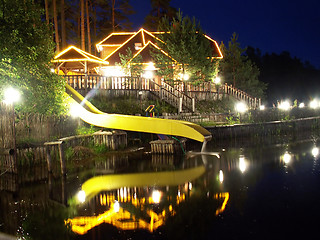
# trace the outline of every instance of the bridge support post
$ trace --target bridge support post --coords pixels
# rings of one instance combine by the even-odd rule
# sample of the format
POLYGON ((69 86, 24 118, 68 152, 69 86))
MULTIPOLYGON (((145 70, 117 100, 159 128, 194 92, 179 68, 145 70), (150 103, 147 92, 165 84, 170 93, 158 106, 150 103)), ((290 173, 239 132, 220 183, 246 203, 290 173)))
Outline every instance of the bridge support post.
POLYGON ((179 99, 179 104, 178 113, 181 113, 182 111, 182 104, 183 100, 181 96, 179 99))
POLYGON ((192 98, 192 112, 195 112, 195 98, 192 98))

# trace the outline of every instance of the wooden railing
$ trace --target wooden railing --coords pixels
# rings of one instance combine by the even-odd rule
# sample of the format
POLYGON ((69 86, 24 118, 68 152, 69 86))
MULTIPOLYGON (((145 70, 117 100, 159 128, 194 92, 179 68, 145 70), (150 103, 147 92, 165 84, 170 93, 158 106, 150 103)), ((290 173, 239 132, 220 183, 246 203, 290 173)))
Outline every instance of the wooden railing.
POLYGON ((174 81, 173 83, 175 87, 178 91, 183 92, 186 87, 187 92, 191 92, 195 93, 200 92, 205 92, 213 94, 219 93, 234 97, 238 100, 246 102, 248 104, 249 108, 258 108, 261 104, 261 99, 250 96, 250 95, 243 91, 225 83, 226 84, 220 85, 221 84, 218 85, 212 82, 204 82, 200 84, 196 85, 186 83, 182 81, 174 81))
POLYGON ((179 109, 179 111, 187 110, 190 112, 194 112, 195 110, 195 104, 194 100, 190 97, 175 89, 171 86, 162 81, 160 85, 158 84, 154 81, 150 79, 149 81, 150 85, 150 91, 155 94, 161 99, 165 101, 171 105, 174 106, 179 109))
POLYGON ((185 90, 189 93, 196 93, 221 94, 231 96, 248 104, 249 108, 258 108, 261 104, 261 98, 254 98, 245 92, 230 85, 225 84, 223 85, 217 85, 211 82, 205 82, 198 85, 189 84, 182 81, 176 81, 169 85, 163 81, 159 84, 154 81, 154 80, 137 77, 107 77, 96 75, 65 75, 68 84, 77 90, 85 90, 95 88, 110 90, 142 90, 149 91, 170 104, 180 109, 180 108, 191 111, 195 111, 195 105, 194 98, 184 94, 185 90))
POLYGON ((96 75, 90 75, 86 76, 82 75, 64 75, 65 78, 68 84, 76 90, 89 90, 95 88, 109 90, 142 90, 149 91, 158 97, 163 100, 182 111, 185 110, 191 111, 195 111, 195 104, 193 99, 169 85, 162 81, 161 81, 160 85, 154 81, 155 80, 136 77, 107 77, 96 75))
POLYGON ((261 99, 259 98, 255 98, 251 96, 245 92, 239 89, 235 88, 231 85, 228 85, 226 84, 221 86, 225 94, 232 96, 238 100, 246 102, 248 104, 249 108, 256 108, 260 107, 261 103, 261 99))

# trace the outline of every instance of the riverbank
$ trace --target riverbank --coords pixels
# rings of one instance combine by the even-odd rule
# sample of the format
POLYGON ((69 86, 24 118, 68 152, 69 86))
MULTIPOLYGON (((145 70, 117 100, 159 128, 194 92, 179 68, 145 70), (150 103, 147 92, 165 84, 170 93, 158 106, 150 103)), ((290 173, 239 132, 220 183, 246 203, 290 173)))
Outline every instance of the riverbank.
POLYGON ((256 143, 262 143, 266 144, 269 140, 271 144, 279 142, 284 138, 291 140, 301 140, 309 138, 312 136, 316 137, 319 135, 320 125, 320 117, 309 117, 307 118, 303 118, 291 120, 275 121, 260 123, 239 124, 216 126, 209 126, 205 127, 212 135, 212 141, 218 144, 221 142, 225 142, 228 141, 237 145, 242 144, 249 141, 256 141, 256 143), (266 139, 268 140, 266 143, 266 139))

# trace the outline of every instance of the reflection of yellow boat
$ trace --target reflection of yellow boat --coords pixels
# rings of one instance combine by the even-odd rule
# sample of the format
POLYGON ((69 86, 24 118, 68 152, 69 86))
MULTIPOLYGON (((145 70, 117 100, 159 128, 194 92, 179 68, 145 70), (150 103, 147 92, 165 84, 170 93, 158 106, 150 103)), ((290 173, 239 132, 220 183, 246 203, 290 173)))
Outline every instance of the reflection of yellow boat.
POLYGON ((109 175, 97 176, 90 179, 85 182, 82 186, 82 190, 85 194, 86 198, 92 197, 101 191, 107 191, 124 187, 132 187, 155 186, 176 186, 193 180, 201 176, 205 172, 205 168, 203 165, 201 166, 189 169, 174 171, 157 172, 147 173, 139 173, 125 174, 109 175))

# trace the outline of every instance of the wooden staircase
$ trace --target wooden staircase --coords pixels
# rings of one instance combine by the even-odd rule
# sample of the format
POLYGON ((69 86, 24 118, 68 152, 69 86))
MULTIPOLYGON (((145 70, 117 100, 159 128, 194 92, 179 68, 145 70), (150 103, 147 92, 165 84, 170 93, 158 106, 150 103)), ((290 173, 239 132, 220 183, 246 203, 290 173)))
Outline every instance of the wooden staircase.
POLYGON ((175 107, 180 111, 178 112, 194 112, 195 110, 195 99, 190 97, 171 86, 163 81, 159 84, 155 82, 156 81, 150 79, 150 84, 149 82, 150 89, 149 89, 152 94, 169 104, 175 107))

